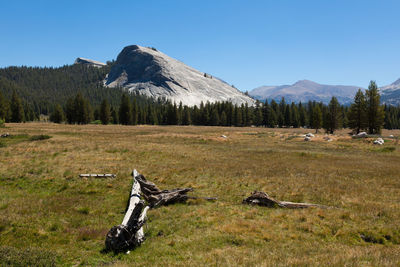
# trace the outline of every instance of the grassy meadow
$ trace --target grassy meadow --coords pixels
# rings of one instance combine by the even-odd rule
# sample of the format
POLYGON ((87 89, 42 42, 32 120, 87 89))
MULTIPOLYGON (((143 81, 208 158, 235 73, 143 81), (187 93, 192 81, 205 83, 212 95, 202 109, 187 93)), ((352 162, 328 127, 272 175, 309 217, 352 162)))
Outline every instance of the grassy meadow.
MULTIPOLYGON (((11 137, 0 139, 0 265, 41 266, 235 266, 302 266, 306 265, 335 266, 400 266, 400 146, 397 140, 388 138, 383 146, 372 145, 373 139, 351 139, 345 129, 332 137, 332 142, 325 141, 322 134, 306 143, 300 135, 309 132, 304 129, 286 129, 165 126, 59 125, 48 123, 27 123, 23 124, 7 124, 0 133, 10 132, 11 137), (185 204, 177 204, 150 210, 145 228, 146 241, 141 246, 128 254, 103 253, 105 236, 111 227, 121 223, 132 182, 131 172, 134 167, 163 190, 181 187, 192 187, 196 190, 190 195, 218 197, 218 201, 192 200, 185 204), (317 203, 334 207, 330 209, 317 208, 294 210, 243 205, 241 201, 255 190, 263 191, 280 200, 317 203), (77 177, 81 173, 116 173, 116 179, 85 179, 77 177)), ((383 136, 400 135, 400 131, 384 131, 383 136)))

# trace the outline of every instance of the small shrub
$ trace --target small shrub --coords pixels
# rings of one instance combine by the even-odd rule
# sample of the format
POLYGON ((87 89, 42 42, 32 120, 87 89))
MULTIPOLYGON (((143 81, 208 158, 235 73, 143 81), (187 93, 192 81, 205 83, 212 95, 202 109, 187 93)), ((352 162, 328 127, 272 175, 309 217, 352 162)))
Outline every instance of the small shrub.
POLYGON ((1 119, 0 120, 0 128, 5 128, 5 121, 1 119))
POLYGON ((0 141, 0 149, 2 147, 6 147, 7 146, 5 141, 1 140, 0 141))
POLYGON ((29 141, 36 141, 49 139, 52 137, 48 135, 33 135, 35 136, 31 136, 29 139, 29 141))

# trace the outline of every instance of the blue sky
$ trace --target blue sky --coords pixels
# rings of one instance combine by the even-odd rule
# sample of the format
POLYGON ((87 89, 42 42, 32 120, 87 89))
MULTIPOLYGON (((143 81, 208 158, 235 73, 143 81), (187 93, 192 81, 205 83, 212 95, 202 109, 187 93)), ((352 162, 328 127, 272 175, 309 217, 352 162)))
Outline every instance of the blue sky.
POLYGON ((301 0, 246 0, 169 0, 95 1, 87 0, 73 1, 30 1, 15 0, 2 2, 0 9, 0 66, 20 65, 35 66, 59 66, 73 63, 77 56, 103 61, 115 59, 124 46, 135 44, 153 47, 202 71, 210 73, 223 79, 244 91, 263 85, 291 84, 304 78, 321 83, 367 86, 370 80, 376 80, 379 86, 386 85, 400 78, 400 1, 370 0, 301 0))

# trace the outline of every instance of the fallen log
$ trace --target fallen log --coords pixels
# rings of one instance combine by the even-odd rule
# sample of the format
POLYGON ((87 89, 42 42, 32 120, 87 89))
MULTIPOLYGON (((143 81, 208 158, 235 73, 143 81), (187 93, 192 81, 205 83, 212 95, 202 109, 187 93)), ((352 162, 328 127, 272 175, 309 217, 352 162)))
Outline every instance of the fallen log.
POLYGON ((217 200, 217 198, 209 197, 200 197, 188 196, 187 193, 193 191, 193 188, 178 188, 170 190, 161 190, 152 182, 147 180, 143 175, 139 174, 136 178, 140 185, 143 196, 150 206, 152 208, 158 207, 163 205, 167 205, 180 202, 184 202, 190 199, 198 199, 213 200, 217 200))
POLYGON ((114 174, 81 174, 78 176, 82 178, 87 177, 103 178, 114 178, 117 176, 114 174))
POLYGON ((139 175, 135 169, 133 172, 133 183, 128 204, 127 210, 123 220, 121 224, 113 227, 110 229, 106 236, 105 245, 107 250, 110 250, 116 252, 120 252, 135 248, 141 244, 145 239, 144 235, 143 226, 146 220, 146 215, 149 208, 147 205, 145 208, 145 203, 141 199, 141 188, 139 182, 134 178, 139 175))
POLYGON ((286 208, 297 209, 313 207, 323 208, 327 208, 327 206, 317 204, 309 203, 300 203, 284 201, 279 201, 269 196, 267 193, 258 191, 254 191, 250 196, 243 200, 243 204, 248 204, 264 206, 269 207, 277 207, 286 208))

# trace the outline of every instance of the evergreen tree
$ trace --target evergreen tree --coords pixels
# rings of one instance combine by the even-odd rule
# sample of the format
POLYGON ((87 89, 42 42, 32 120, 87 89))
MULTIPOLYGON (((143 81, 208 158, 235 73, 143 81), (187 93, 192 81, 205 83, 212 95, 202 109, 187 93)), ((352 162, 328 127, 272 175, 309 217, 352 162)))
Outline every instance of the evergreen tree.
POLYGON ((307 121, 307 115, 306 110, 300 101, 299 106, 299 121, 300 121, 299 123, 301 127, 303 127, 307 126, 308 122, 307 121))
POLYGON ((211 126, 215 126, 219 125, 220 121, 220 118, 218 112, 216 108, 215 108, 213 109, 212 110, 210 120, 210 124, 211 126))
POLYGON ((14 90, 12 95, 11 102, 11 122, 22 122, 25 120, 25 116, 23 106, 21 100, 17 94, 14 90))
POLYGON ((260 102, 258 101, 256 101, 256 106, 254 112, 255 113, 254 116, 254 122, 255 126, 261 126, 263 123, 263 111, 261 107, 260 106, 260 102))
POLYGON ((234 125, 237 126, 242 126, 242 109, 240 107, 236 106, 235 105, 234 112, 234 125))
POLYGON ((220 118, 220 125, 222 126, 226 126, 228 125, 227 120, 227 116, 225 112, 226 111, 222 111, 220 118))
POLYGON ((64 121, 65 119, 64 113, 62 107, 58 104, 56 104, 56 105, 53 112, 50 116, 50 121, 54 122, 55 123, 60 123, 64 121))
POLYGON ((365 97, 361 89, 359 89, 356 94, 354 98, 354 102, 350 107, 348 114, 348 123, 350 128, 357 134, 362 130, 366 129, 368 125, 367 116, 365 97))
POLYGON ((190 125, 192 123, 191 119, 190 110, 187 106, 184 106, 183 110, 182 121, 182 125, 190 125))
POLYGON ((267 125, 268 127, 275 128, 278 123, 278 120, 277 115, 275 109, 272 108, 272 105, 271 105, 268 110, 269 111, 268 113, 267 120, 268 118, 267 125))
POLYGON ((292 101, 291 108, 292 125, 294 128, 298 128, 300 125, 300 115, 298 109, 298 108, 292 101))
POLYGON ((119 122, 124 125, 128 125, 132 124, 132 107, 131 103, 127 94, 123 94, 121 98, 121 102, 119 110, 119 122))
POLYGON ((292 118, 291 109, 289 104, 287 104, 285 108, 284 118, 285 124, 285 126, 289 127, 292 126, 292 118))
POLYGON ((70 124, 72 124, 76 122, 75 115, 75 111, 74 100, 73 98, 69 98, 67 101, 66 106, 66 114, 67 122, 70 124))
POLYGON ((312 122, 311 127, 316 130, 316 133, 318 133, 318 131, 322 126, 322 112, 319 105, 315 105, 312 111, 312 122))
POLYGON ((1 92, 0 93, 0 120, 4 120, 3 121, 6 119, 7 111, 7 103, 5 98, 1 92))
POLYGON ((139 108, 137 103, 136 96, 133 100, 132 110, 131 114, 132 112, 132 122, 130 122, 134 125, 137 125, 138 124, 139 108))
POLYGON ((367 114, 368 128, 368 132, 371 134, 380 134, 384 123, 384 118, 385 114, 383 108, 380 104, 380 95, 378 91, 378 87, 374 81, 371 81, 369 85, 368 90, 366 90, 366 98, 367 114))
POLYGON ((177 125, 178 123, 178 109, 175 103, 173 104, 175 105, 170 104, 168 105, 167 118, 167 124, 170 125, 177 125))
POLYGON ((117 124, 119 123, 118 114, 113 106, 110 109, 112 121, 113 124, 117 124))
POLYGON ((326 124, 325 128, 328 133, 333 134, 335 130, 339 129, 341 126, 342 120, 341 115, 342 117, 342 113, 340 107, 340 106, 336 97, 332 97, 331 101, 330 101, 326 115, 325 124, 326 124))
POLYGON ((101 104, 99 117, 102 123, 102 124, 106 125, 110 123, 111 117, 110 105, 109 104, 107 100, 108 99, 104 99, 101 104))

